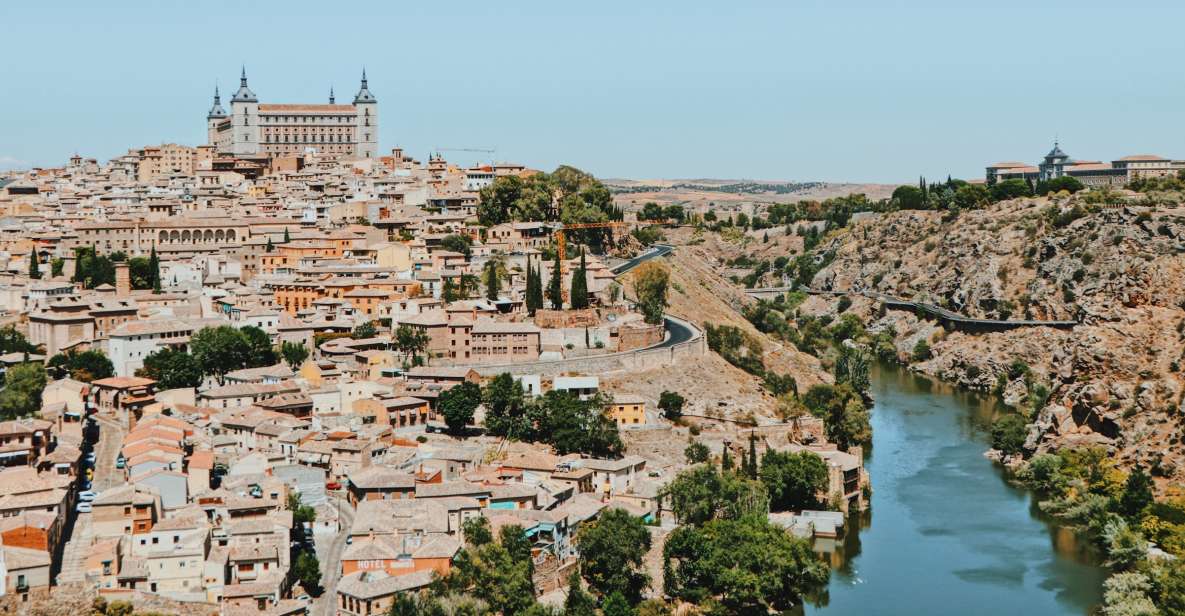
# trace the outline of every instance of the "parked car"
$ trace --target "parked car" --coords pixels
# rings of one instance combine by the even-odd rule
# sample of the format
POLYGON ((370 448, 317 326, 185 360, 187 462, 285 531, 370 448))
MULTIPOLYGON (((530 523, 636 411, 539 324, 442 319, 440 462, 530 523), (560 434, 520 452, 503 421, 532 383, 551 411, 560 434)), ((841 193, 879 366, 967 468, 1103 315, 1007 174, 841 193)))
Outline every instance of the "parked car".
POLYGON ((93 501, 98 495, 95 491, 87 490, 79 493, 79 497, 80 501, 87 502, 93 501))
POLYGON ((126 468, 125 467, 125 460, 121 457, 116 461, 115 466, 115 468, 120 469, 126 468))
POLYGON ((92 465, 96 462, 97 458, 95 452, 91 452, 86 455, 85 459, 87 463, 92 465))
POLYGON ((75 510, 79 513, 90 513, 92 510, 92 506, 91 502, 84 501, 78 503, 75 510))
POLYGON ((342 484, 338 482, 334 481, 326 483, 326 488, 329 490, 339 490, 342 488, 342 484))

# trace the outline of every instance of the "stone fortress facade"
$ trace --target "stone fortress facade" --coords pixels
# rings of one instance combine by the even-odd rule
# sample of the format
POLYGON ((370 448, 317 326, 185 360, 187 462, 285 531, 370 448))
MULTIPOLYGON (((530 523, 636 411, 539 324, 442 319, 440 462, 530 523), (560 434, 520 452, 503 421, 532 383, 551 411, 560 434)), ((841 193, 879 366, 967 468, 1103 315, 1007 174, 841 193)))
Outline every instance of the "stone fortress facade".
POLYGON ((238 156, 256 156, 279 157, 300 155, 311 149, 323 154, 362 158, 376 158, 378 154, 378 115, 377 100, 368 88, 368 80, 363 69, 360 88, 351 104, 337 104, 331 88, 328 104, 276 104, 260 103, 255 93, 249 88, 244 67, 240 80, 240 86, 230 101, 230 114, 222 107, 219 91, 215 89, 213 104, 207 115, 208 144, 214 146, 218 152, 238 156))

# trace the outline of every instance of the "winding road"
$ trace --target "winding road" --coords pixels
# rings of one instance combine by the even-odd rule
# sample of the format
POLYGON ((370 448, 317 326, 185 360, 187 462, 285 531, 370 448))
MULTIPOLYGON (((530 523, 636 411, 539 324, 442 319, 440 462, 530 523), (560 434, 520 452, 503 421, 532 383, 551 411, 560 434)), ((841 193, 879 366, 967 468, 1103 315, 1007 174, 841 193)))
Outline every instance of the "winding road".
POLYGON ((649 250, 629 260, 610 269, 616 275, 621 275, 631 270, 644 262, 655 258, 664 256, 673 251, 673 247, 668 245, 658 244, 654 244, 649 250))

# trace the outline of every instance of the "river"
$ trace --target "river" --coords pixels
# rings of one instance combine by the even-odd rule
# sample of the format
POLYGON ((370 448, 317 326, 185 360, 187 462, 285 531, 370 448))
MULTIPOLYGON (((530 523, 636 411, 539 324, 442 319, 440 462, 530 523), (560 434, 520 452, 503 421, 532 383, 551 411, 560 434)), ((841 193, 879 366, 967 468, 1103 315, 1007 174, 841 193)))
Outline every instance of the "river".
POLYGON ((806 612, 825 616, 900 614, 1085 615, 1100 601, 1105 570, 1098 566, 1089 547, 1070 530, 1053 525, 1039 512, 1030 494, 1005 482, 1001 469, 981 455, 988 447, 987 425, 1002 410, 996 397, 971 393, 892 367, 878 367, 873 372, 872 391, 876 402, 872 414, 873 444, 866 460, 873 488, 870 510, 849 523, 847 535, 837 544, 820 539, 816 547, 830 552, 833 571, 825 606, 808 606, 806 612))

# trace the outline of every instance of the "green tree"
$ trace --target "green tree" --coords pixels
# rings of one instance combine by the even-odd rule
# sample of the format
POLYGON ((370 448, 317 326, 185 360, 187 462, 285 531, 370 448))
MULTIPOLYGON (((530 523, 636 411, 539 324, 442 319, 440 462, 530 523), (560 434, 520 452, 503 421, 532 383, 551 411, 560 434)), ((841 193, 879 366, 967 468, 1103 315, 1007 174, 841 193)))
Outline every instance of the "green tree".
POLYGON ((302 528, 304 524, 312 524, 316 519, 316 510, 312 507, 303 503, 302 496, 299 492, 289 492, 286 507, 286 509, 292 512, 293 522, 302 528))
POLYGON ((912 356, 913 361, 920 362, 929 360, 932 356, 932 351, 926 339, 923 338, 918 340, 913 349, 912 356))
POLYGON ((1151 478, 1142 468, 1137 466, 1127 477, 1118 505, 1118 509, 1120 514, 1130 519, 1137 520, 1141 518, 1149 507, 1154 502, 1153 493, 1153 483, 1151 478))
POLYGON ((463 254, 467 259, 472 255, 472 239, 470 236, 461 234, 450 234, 441 239, 441 247, 449 251, 463 254))
POLYGON ((596 600, 584 589, 578 572, 573 571, 568 578, 568 590, 564 605, 564 616, 597 616, 596 600))
POLYGON ((61 258, 55 258, 50 261, 51 267, 51 276, 56 277, 62 276, 64 271, 65 260, 61 258))
POLYGON ((702 525, 713 519, 734 519, 752 515, 763 516, 769 514, 769 494, 763 483, 740 476, 733 472, 710 465, 700 465, 680 472, 661 492, 662 498, 669 506, 679 524, 702 525))
POLYGON ((504 372, 496 376, 485 385, 482 392, 482 398, 486 408, 484 423, 488 433, 497 436, 508 436, 521 439, 529 435, 529 427, 526 423, 527 404, 521 383, 513 378, 510 374, 504 372))
POLYGON ((492 543, 494 539, 488 519, 484 517, 475 517, 464 521, 462 525, 462 535, 466 543, 474 547, 480 547, 492 543))
POLYGON ((451 433, 460 434, 473 420, 475 410, 481 402, 481 391, 479 386, 470 382, 463 382, 440 393, 437 404, 438 410, 443 417, 451 433))
POLYGON ((352 331, 350 336, 352 339, 359 340, 373 338, 377 335, 377 330, 373 321, 368 320, 356 326, 352 331))
POLYGON ((26 362, 9 367, 5 375, 4 387, 0 392, 0 418, 7 419, 21 418, 32 414, 41 408, 42 392, 47 382, 47 377, 44 367, 38 362, 26 362))
POLYGON ((484 271, 486 296, 488 300, 494 301, 498 300, 500 291, 500 282, 498 272, 497 263, 493 260, 488 261, 484 271))
POLYGON ((396 349, 407 357, 413 359, 418 356, 427 352, 429 342, 429 338, 427 334, 423 329, 404 324, 400 324, 396 329, 394 339, 394 345, 396 349))
POLYGON ((133 289, 152 289, 152 279, 150 257, 133 257, 128 260, 130 284, 133 289))
POLYGON ((280 355, 284 362, 293 370, 297 370, 306 361, 309 356, 309 351, 304 343, 289 341, 283 341, 280 348, 280 355))
POLYGON ((587 283, 587 270, 585 252, 582 247, 580 254, 580 266, 572 276, 570 290, 570 305, 573 310, 583 309, 589 306, 587 283))
POLYGON ((810 451, 792 452, 783 452, 767 450, 761 460, 760 477, 769 492, 771 508, 775 510, 799 510, 816 508, 820 504, 819 495, 827 490, 829 476, 827 465, 818 454, 810 451))
POLYGON ((291 242, 290 233, 289 234, 289 229, 285 225, 283 236, 283 243, 286 244, 291 242))
POLYGON ((39 258, 35 250, 30 252, 28 274, 29 278, 36 280, 41 278, 42 276, 39 265, 39 258))
POLYGON ((697 464, 706 462, 710 457, 710 449, 705 445, 697 441, 693 441, 688 444, 684 451, 685 458, 689 464, 697 464))
POLYGON ((203 374, 202 367, 194 357, 185 351, 171 347, 163 347, 145 357, 143 367, 136 372, 137 376, 154 379, 159 389, 163 390, 183 388, 194 388, 200 386, 203 380, 203 374))
POLYGON ((990 191, 992 201, 1001 201, 1031 196, 1032 194, 1030 187, 1023 179, 1015 178, 998 182, 991 186, 990 191))
POLYGON ((869 415, 861 395, 849 384, 844 383, 835 386, 827 385, 817 385, 810 388, 802 399, 804 405, 815 415, 823 419, 827 438, 841 448, 845 450, 855 445, 865 445, 871 441, 871 427, 869 415))
POLYGON ((149 263, 150 287, 155 295, 161 292, 162 285, 160 269, 160 263, 155 246, 153 245, 150 252, 149 263))
POLYGON ((488 528, 488 521, 478 517, 482 522, 468 521, 464 527, 467 545, 455 556, 451 573, 437 584, 442 591, 467 593, 487 603, 493 611, 509 616, 526 613, 535 605, 534 590, 529 564, 514 555, 501 543, 493 541, 488 528))
POLYGON ((322 591, 320 584, 320 564, 315 553, 307 549, 300 552, 294 560, 290 572, 291 576, 296 580, 313 596, 319 596, 322 591))
POLYGON ((85 382, 108 378, 114 375, 114 368, 112 363, 101 350, 94 349, 78 352, 70 351, 56 355, 49 360, 48 367, 54 371, 56 375, 67 374, 73 379, 85 382))
POLYGON ((39 351, 39 348, 28 341, 26 337, 12 325, 0 327, 0 354, 19 353, 35 353, 39 351))
POLYGON ((204 374, 216 377, 221 384, 226 373, 248 367, 251 360, 251 347, 243 333, 231 326, 205 327, 195 333, 190 340, 190 351, 203 370, 204 374))
POLYGON ((534 283, 528 297, 530 304, 530 314, 533 316, 536 311, 544 307, 544 295, 541 277, 541 265, 533 269, 533 273, 534 283))
POLYGON ((452 277, 445 277, 441 291, 441 299, 446 304, 454 302, 461 298, 456 285, 452 277))
POLYGON ((584 523, 579 530, 577 539, 580 547, 580 563, 583 574, 593 592, 603 597, 619 592, 632 605, 640 601, 642 592, 649 583, 649 577, 642 568, 642 560, 651 545, 651 536, 641 519, 621 509, 605 509, 594 521, 584 523))
POLYGON ((991 439, 992 447, 1008 455, 1022 454, 1024 444, 1027 437, 1028 429, 1024 418, 1018 414, 1007 414, 996 419, 991 425, 991 439))
POLYGON ((926 209, 926 197, 920 188, 910 185, 902 185, 895 189, 891 196, 892 201, 896 204, 899 209, 906 210, 917 210, 926 209))
POLYGON ((616 423, 604 414, 609 402, 604 396, 598 395, 584 401, 571 393, 552 390, 546 393, 539 402, 541 408, 535 419, 539 433, 545 436, 559 454, 582 453, 596 457, 618 457, 624 449, 616 423))
POLYGON ((255 367, 270 366, 276 364, 278 360, 271 338, 264 330, 254 326, 245 326, 238 330, 246 346, 247 359, 244 366, 250 368, 255 367))
POLYGON ((621 592, 613 592, 606 597, 602 605, 602 616, 635 616, 636 612, 631 603, 625 597, 621 592))
POLYGON ((714 520, 702 526, 681 526, 670 534, 664 547, 664 589, 667 595, 694 603, 719 603, 719 613, 760 615, 784 612, 800 604, 800 597, 814 595, 824 588, 829 578, 828 569, 815 554, 807 540, 793 537, 785 530, 771 524, 763 517, 753 516, 734 520, 728 519, 714 520))
POLYGON ((563 306, 561 261, 557 250, 551 270, 550 281, 547 287, 547 296, 552 310, 561 310, 563 306))
POLYGON ((667 304, 667 296, 669 281, 669 272, 665 266, 656 261, 652 260, 644 263, 634 270, 634 288, 639 308, 643 314, 644 320, 647 324, 657 325, 663 323, 663 314, 667 304))
POLYGON ((674 421, 682 417, 685 400, 683 396, 676 392, 668 391, 664 390, 660 395, 658 404, 658 408, 663 411, 665 417, 670 420, 674 421))
POLYGON ((990 200, 990 195, 987 188, 982 185, 973 184, 969 184, 959 188, 955 193, 954 202, 960 209, 975 209, 987 204, 990 200))
POLYGON ((533 543, 521 526, 516 524, 503 526, 499 530, 499 542, 515 562, 526 567, 529 576, 534 576, 534 563, 532 553, 533 543))

